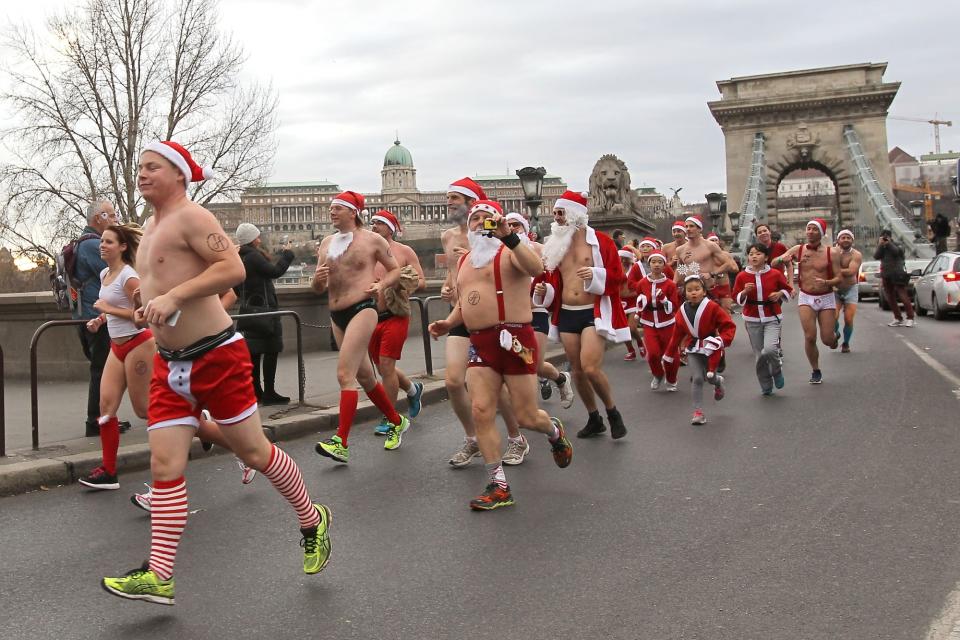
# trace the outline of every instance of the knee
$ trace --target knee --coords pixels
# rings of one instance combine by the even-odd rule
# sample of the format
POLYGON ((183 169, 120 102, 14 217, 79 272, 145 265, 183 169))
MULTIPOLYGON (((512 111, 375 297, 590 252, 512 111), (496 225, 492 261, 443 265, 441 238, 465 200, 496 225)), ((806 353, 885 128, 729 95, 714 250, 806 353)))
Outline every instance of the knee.
POLYGON ((346 388, 350 387, 355 386, 356 380, 356 375, 350 373, 350 372, 338 369, 337 373, 337 377, 338 383, 341 388, 346 388))
POLYGON ((538 421, 538 410, 535 405, 532 407, 514 407, 515 414, 518 425, 522 428, 529 429, 535 427, 538 421))
POLYGON ((271 450, 271 446, 261 446, 254 449, 239 452, 235 452, 246 465, 261 472, 265 470, 270 460, 271 450))
POLYGON ((590 363, 592 364, 584 365, 582 366, 582 370, 585 375, 590 378, 594 378, 601 373, 601 369, 599 365, 590 363))
POLYGON ((182 473, 182 467, 185 466, 185 461, 181 461, 181 456, 172 452, 151 450, 151 472, 154 477, 162 478, 170 478, 178 476, 182 473))
POLYGON ((381 377, 391 377, 396 375, 396 365, 394 360, 383 358, 379 362, 378 367, 381 377))
POLYGON ((471 406, 472 408, 472 415, 477 428, 485 427, 494 424, 496 413, 496 402, 482 402, 474 401, 471 406))

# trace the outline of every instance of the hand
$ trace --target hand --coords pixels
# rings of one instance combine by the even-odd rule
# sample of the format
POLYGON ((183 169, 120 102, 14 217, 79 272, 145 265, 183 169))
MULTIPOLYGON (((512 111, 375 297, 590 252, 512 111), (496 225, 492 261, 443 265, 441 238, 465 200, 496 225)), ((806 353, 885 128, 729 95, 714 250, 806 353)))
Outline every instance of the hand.
POLYGON ((775 291, 768 296, 768 300, 774 302, 778 302, 782 299, 783 295, 783 291, 775 291))
POLYGON ((318 265, 315 272, 314 280, 315 284, 326 285, 329 278, 330 269, 325 262, 318 265))
POLYGON ((753 282, 749 282, 744 285, 744 291, 745 293, 749 293, 754 290, 756 289, 755 283, 753 282))
POLYGON ((447 285, 443 285, 440 292, 440 296, 444 301, 451 302, 453 301, 453 289, 447 285))
POLYGON ((491 236, 501 239, 504 237, 513 233, 510 229, 508 225, 505 217, 499 214, 493 214, 490 219, 495 221, 497 224, 497 228, 492 231, 491 236))
POLYGON ((820 277, 816 277, 814 280, 816 284, 823 286, 827 284, 826 280, 820 277))
POLYGON ((144 307, 138 307, 134 312, 133 323, 139 328, 147 328, 148 323, 144 315, 144 307))
POLYGON ((461 256, 466 254, 470 252, 469 248, 465 247, 457 246, 459 247, 454 247, 453 251, 457 256, 461 256))
POLYGON ((546 285, 541 282, 534 285, 534 294, 539 297, 545 296, 546 292, 546 285))
POLYGON ((434 340, 436 340, 450 331, 451 327, 451 323, 447 320, 439 320, 434 322, 429 325, 428 330, 434 340))
POLYGON ((793 299, 797 299, 799 295, 799 287, 795 288, 794 288, 791 294, 791 298, 793 299))
POLYGON ((141 291, 139 287, 134 290, 133 295, 132 302, 135 309, 141 307, 142 307, 141 291))
POLYGON ((370 295, 379 297, 380 293, 382 289, 382 284, 378 281, 374 281, 364 292, 370 295))
POLYGON ((592 281, 593 275, 591 267, 582 267, 577 270, 576 275, 582 280, 586 283, 592 281))
POLYGON ((98 315, 98 316, 90 320, 86 324, 86 329, 92 333, 96 333, 101 328, 105 321, 104 317, 102 315, 98 315))
POLYGON ((142 313, 147 322, 153 325, 164 325, 170 317, 177 311, 179 306, 178 301, 168 293, 154 298, 147 303, 143 308, 142 313))
POLYGON ((108 312, 108 304, 101 298, 97 299, 93 306, 94 309, 102 313, 108 312))

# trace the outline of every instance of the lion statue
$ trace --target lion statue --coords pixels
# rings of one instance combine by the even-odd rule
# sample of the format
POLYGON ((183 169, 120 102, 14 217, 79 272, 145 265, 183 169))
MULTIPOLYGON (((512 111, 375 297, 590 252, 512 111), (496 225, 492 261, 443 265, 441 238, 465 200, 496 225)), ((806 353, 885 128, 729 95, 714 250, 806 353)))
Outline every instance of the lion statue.
POLYGON ((635 195, 631 188, 631 179, 628 169, 623 161, 613 154, 605 154, 597 162, 594 167, 589 180, 589 215, 601 214, 612 215, 625 215, 631 213, 640 214, 635 195))

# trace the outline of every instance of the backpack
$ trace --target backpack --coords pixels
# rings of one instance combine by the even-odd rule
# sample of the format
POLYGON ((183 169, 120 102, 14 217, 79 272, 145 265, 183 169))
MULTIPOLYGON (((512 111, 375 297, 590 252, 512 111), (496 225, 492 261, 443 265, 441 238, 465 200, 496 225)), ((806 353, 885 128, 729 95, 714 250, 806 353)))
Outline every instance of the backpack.
POLYGON ((77 251, 80 242, 100 237, 94 233, 85 233, 78 238, 63 246, 62 250, 54 256, 54 269, 51 275, 51 287, 57 307, 62 311, 71 311, 77 308, 79 301, 79 291, 85 283, 77 279, 76 273, 77 251))

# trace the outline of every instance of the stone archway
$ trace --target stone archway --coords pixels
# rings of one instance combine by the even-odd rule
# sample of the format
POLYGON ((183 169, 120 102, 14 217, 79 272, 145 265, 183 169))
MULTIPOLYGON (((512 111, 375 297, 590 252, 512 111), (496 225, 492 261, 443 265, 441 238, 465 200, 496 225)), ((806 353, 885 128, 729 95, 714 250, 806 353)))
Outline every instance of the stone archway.
POLYGON ((755 135, 762 132, 764 139, 764 172, 766 208, 760 212, 761 219, 776 224, 777 187, 784 175, 796 168, 815 168, 834 179, 840 219, 844 225, 876 225, 869 212, 860 210, 850 160, 844 141, 844 126, 853 125, 862 141, 866 157, 875 171, 878 184, 889 196, 893 195, 887 150, 886 125, 887 111, 899 88, 900 83, 884 83, 882 77, 887 64, 859 64, 735 78, 716 83, 723 97, 707 105, 724 132, 727 176, 728 211, 741 211, 752 160, 755 135))

